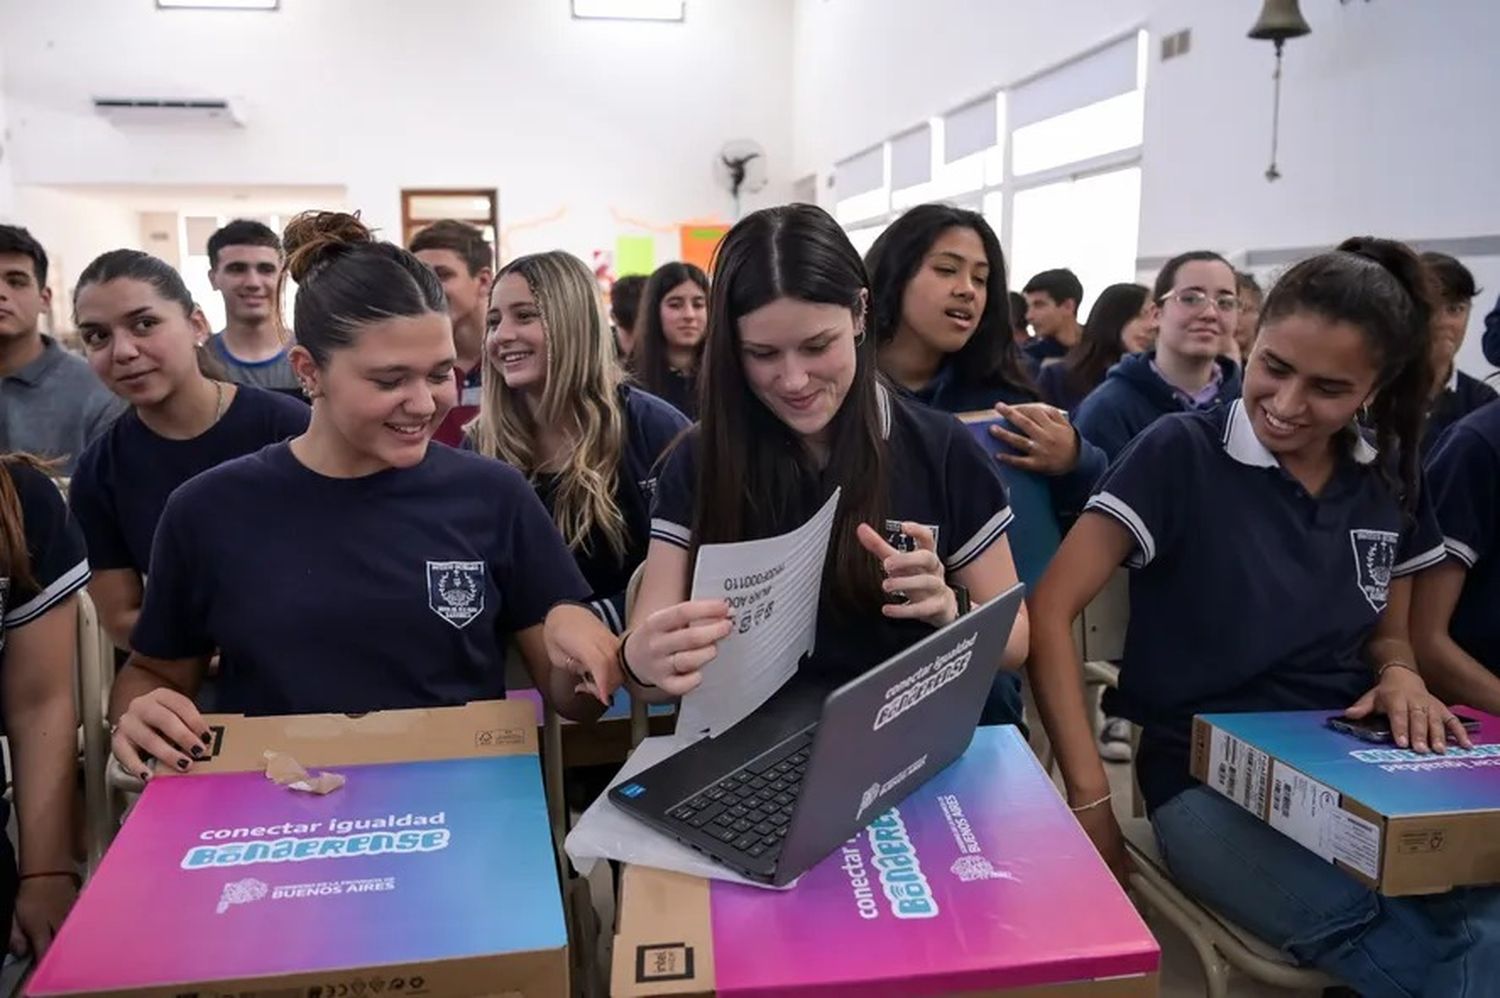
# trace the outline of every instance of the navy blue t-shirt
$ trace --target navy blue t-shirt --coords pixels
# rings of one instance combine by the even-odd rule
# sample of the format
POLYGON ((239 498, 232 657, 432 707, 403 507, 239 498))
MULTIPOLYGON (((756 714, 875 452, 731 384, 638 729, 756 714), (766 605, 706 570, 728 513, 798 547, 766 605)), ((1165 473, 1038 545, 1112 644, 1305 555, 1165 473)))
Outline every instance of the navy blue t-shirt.
POLYGON ((1374 675, 1362 652, 1386 604, 1389 581, 1435 564, 1444 557, 1441 537, 1424 489, 1414 518, 1406 516, 1380 471, 1374 449, 1357 437, 1318 498, 1312 498, 1257 439, 1241 401, 1210 411, 1161 417, 1118 458, 1086 509, 1117 520, 1132 536, 1129 622, 1121 671, 1120 714, 1145 727, 1137 770, 1146 804, 1153 809, 1193 784, 1188 765, 1191 720, 1196 713, 1345 708, 1374 685, 1374 675))
POLYGON ((1424 436, 1424 453, 1440 442, 1450 428, 1471 413, 1500 398, 1500 394, 1488 384, 1461 371, 1455 369, 1443 391, 1437 397, 1430 408, 1424 436))
POLYGON ((1452 426, 1426 460, 1426 472, 1437 519, 1442 531, 1447 555, 1466 568, 1465 584, 1450 623, 1450 635, 1474 660, 1500 675, 1500 403, 1492 402, 1452 426))
POLYGON ((172 495, 160 520, 152 556, 152 574, 131 646, 141 654, 158 659, 186 659, 220 652, 219 709, 254 714, 341 712, 447 705, 503 696, 506 640, 514 632, 541 623, 552 605, 588 596, 585 584, 545 509, 523 477, 508 465, 440 445, 430 445, 421 464, 353 479, 328 478, 306 468, 283 442, 221 465, 193 479, 172 495))
MULTIPOLYGON (((631 576, 644 559, 649 541, 651 498, 655 488, 659 461, 673 440, 691 424, 683 414, 659 398, 635 387, 621 387, 621 402, 625 419, 625 447, 613 495, 625 521, 627 549, 623 558, 617 556, 601 530, 594 530, 585 547, 574 552, 575 560, 591 590, 591 600, 599 616, 618 634, 625 630, 624 594, 631 576)), ((552 511, 557 481, 556 476, 538 476, 535 486, 544 504, 552 511)))
POLYGON ((309 406, 288 396, 260 388, 241 386, 217 423, 198 436, 187 440, 166 439, 148 428, 133 409, 126 412, 82 453, 69 490, 69 501, 86 538, 90 564, 94 571, 129 568, 148 575, 153 537, 169 495, 184 482, 210 468, 305 432, 310 416, 309 406))
MULTIPOLYGON (((992 462, 964 426, 952 417, 891 395, 882 387, 878 389, 882 427, 887 443, 887 523, 875 527, 893 541, 903 521, 918 522, 933 530, 938 553, 949 576, 978 558, 1001 538, 1012 519, 1006 489, 992 462)), ((826 591, 818 618, 814 653, 801 664, 803 672, 842 681, 859 675, 932 633, 932 627, 922 622, 890 620, 876 606, 854 626, 829 611, 826 591)), ((657 481, 650 536, 689 549, 696 494, 699 437, 696 429, 669 453, 657 481)), ((784 533, 801 525, 820 509, 838 483, 820 478, 804 505, 766 535, 784 533)))

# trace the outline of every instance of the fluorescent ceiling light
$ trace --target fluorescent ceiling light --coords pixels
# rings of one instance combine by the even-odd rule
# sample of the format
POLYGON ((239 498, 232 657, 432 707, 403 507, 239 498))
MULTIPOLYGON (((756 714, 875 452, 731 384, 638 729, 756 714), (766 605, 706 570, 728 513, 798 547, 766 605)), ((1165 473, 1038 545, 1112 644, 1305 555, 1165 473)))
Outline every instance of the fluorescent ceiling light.
POLYGON ((280 0, 156 0, 157 9, 213 9, 236 10, 278 10, 280 0))
POLYGON ((573 17, 581 19, 603 19, 657 21, 684 21, 685 0, 571 0, 573 17))

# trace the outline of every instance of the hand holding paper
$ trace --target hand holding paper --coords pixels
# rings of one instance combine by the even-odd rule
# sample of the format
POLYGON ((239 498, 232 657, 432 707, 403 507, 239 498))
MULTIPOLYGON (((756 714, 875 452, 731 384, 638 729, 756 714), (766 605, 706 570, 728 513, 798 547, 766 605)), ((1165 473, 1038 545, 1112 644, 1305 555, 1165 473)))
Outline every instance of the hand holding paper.
POLYGON ((784 535, 745 542, 708 545, 699 548, 692 588, 694 599, 727 604, 733 630, 723 637, 710 666, 701 670, 699 682, 682 701, 677 731, 696 735, 717 735, 757 709, 794 675, 802 656, 813 650, 823 567, 840 493, 837 489, 818 512, 800 527, 784 535))
POLYGON ((625 658, 637 676, 673 696, 681 696, 698 687, 702 680, 701 669, 717 655, 718 643, 730 635, 732 627, 727 603, 721 599, 703 599, 676 604, 653 613, 629 635, 625 658))
POLYGON ((881 608, 888 618, 921 620, 939 628, 957 619, 957 604, 953 590, 947 585, 944 567, 936 552, 935 540, 929 528, 917 523, 905 522, 901 526, 902 534, 914 542, 915 550, 899 551, 866 523, 858 527, 858 539, 863 547, 882 562, 882 568, 887 577, 883 585, 886 595, 898 598, 881 608))

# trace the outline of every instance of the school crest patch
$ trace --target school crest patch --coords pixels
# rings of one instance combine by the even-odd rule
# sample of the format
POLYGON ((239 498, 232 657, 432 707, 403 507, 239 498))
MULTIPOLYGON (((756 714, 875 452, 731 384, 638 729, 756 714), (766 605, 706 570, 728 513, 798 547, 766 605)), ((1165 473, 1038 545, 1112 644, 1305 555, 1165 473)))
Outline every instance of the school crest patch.
POLYGON ((1364 529, 1352 529, 1350 535, 1356 567, 1357 584, 1368 602, 1377 613, 1383 612, 1387 604, 1388 593, 1399 538, 1396 532, 1364 529))
POLYGON ((460 630, 484 611, 485 579, 485 563, 481 561, 427 561, 426 566, 429 607, 439 616, 460 630))

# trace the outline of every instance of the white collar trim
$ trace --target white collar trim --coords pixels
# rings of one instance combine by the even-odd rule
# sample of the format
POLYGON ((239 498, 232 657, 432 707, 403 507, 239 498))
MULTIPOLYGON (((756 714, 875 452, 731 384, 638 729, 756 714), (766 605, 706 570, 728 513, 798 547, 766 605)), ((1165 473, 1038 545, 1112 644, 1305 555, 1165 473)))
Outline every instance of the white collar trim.
MULTIPOLYGON (((1256 467, 1277 467, 1279 463, 1276 458, 1255 435, 1249 416, 1241 399, 1236 399, 1231 405, 1222 442, 1224 449, 1228 455, 1243 464, 1256 467)), ((1356 440, 1351 455, 1358 464, 1367 465, 1373 463, 1379 453, 1356 429, 1356 440)))
POLYGON ((892 421, 891 402, 888 389, 878 381, 875 385, 882 439, 888 440, 890 437, 892 421))
POLYGON ((1455 361, 1452 367, 1450 375, 1445 386, 1445 390, 1449 392, 1457 391, 1459 379, 1459 370, 1455 361))

